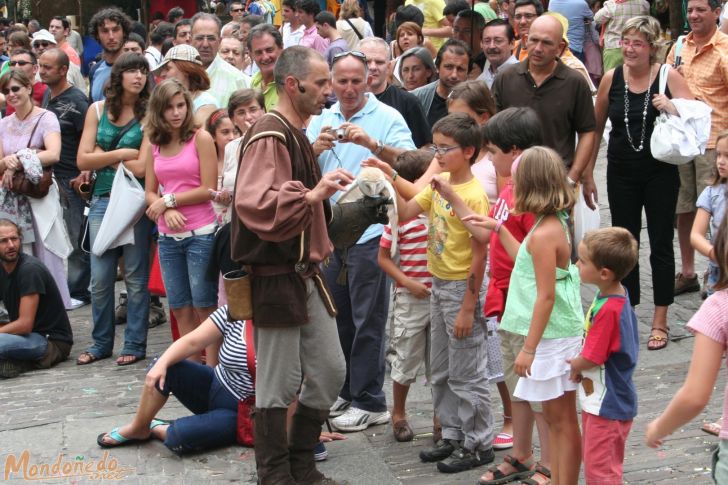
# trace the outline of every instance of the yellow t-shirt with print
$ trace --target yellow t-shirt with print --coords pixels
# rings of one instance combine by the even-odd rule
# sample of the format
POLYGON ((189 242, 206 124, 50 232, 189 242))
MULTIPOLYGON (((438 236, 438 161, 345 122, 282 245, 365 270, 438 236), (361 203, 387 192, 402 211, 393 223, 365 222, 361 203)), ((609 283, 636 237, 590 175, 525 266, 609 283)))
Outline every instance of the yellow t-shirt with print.
MULTIPOLYGON (((428 268, 432 275, 443 280, 466 280, 471 267, 472 258, 471 237, 469 232, 454 212, 448 202, 428 185, 415 198, 416 202, 429 217, 428 250, 427 256, 428 268)), ((469 182, 452 186, 454 191, 476 214, 487 215, 489 211, 489 204, 486 193, 477 179, 473 177, 469 182)), ((442 176, 449 179, 450 173, 443 173, 442 176)))
MULTIPOLYGON (((424 18, 423 28, 436 28, 441 27, 440 23, 445 18, 443 11, 446 5, 445 0, 406 0, 405 5, 412 5, 417 7, 423 12, 424 18)), ((430 40, 438 51, 447 38, 439 37, 428 37, 426 38, 430 40)))

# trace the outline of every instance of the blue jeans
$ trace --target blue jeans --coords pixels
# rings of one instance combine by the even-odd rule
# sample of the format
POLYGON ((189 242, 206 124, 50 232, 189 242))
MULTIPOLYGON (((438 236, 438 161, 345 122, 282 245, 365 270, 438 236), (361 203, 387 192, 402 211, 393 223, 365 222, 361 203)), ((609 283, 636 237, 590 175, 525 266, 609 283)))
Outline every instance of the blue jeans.
POLYGON ((163 389, 157 388, 166 397, 171 393, 188 409, 196 414, 174 420, 169 426, 164 444, 172 451, 178 454, 197 452, 235 444, 237 435, 237 421, 238 399, 227 390, 219 381, 212 368, 198 363, 184 360, 168 368, 163 389))
POLYGON ((175 309, 186 307, 207 308, 217 306, 217 297, 218 281, 209 281, 206 276, 209 260, 213 249, 215 233, 206 235, 193 236, 178 240, 171 237, 160 235, 158 241, 159 259, 170 308, 175 309))
POLYGON ((383 386, 385 370, 384 351, 385 328, 388 314, 389 290, 388 279, 377 263, 377 256, 379 249, 379 236, 364 243, 351 246, 346 253, 347 282, 341 286, 337 281, 343 262, 344 253, 337 250, 330 256, 329 263, 322 265, 322 272, 332 293, 338 312, 336 319, 340 343, 345 357, 347 369, 346 379, 339 396, 344 399, 351 402, 354 407, 372 412, 384 412, 387 408, 383 386))
POLYGON ((73 249, 72 253, 68 257, 68 286, 71 298, 88 302, 92 299, 89 291, 90 277, 90 256, 78 247, 79 235, 82 229, 85 202, 70 186, 71 178, 55 175, 56 180, 60 189, 65 196, 65 201, 62 197, 63 205, 63 216, 73 249))
MULTIPOLYGON (((145 357, 149 314, 149 298, 148 283, 151 222, 145 215, 134 226, 134 244, 122 246, 110 249, 100 256, 91 255, 92 316, 94 324, 92 334, 94 343, 88 351, 96 357, 101 358, 110 356, 113 350, 115 333, 114 312, 115 296, 114 292, 118 261, 123 254, 124 260, 125 278, 128 298, 127 321, 124 337, 124 344, 121 354, 145 357)), ((93 197, 89 215, 90 243, 93 244, 109 203, 109 198, 93 197)))
POLYGON ((42 334, 31 332, 30 334, 24 335, 16 335, 4 333, 0 333, 0 359, 9 359, 23 361, 35 361, 41 359, 45 355, 48 345, 48 341, 42 334))

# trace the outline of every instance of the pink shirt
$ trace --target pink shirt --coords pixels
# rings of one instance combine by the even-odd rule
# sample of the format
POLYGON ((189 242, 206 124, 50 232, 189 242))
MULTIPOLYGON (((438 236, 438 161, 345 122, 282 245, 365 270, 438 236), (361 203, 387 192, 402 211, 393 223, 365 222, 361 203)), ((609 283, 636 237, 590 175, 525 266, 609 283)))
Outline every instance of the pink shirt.
MULTIPOLYGON (((695 333, 700 333, 722 345, 725 350, 728 346, 728 290, 719 290, 708 298, 690 320, 687 326, 689 330, 695 333)), ((719 436, 722 439, 728 439, 728 419, 724 419, 719 436)), ((723 416, 728 416, 728 386, 724 389, 723 416)))
MULTIPOLYGON (((162 194, 186 192, 201 186, 200 161, 195 145, 196 135, 190 139, 176 155, 170 156, 161 155, 158 145, 153 145, 154 167, 155 174, 162 189, 162 194)), ((157 222, 160 233, 171 234, 194 230, 215 222, 216 216, 211 201, 206 201, 198 204, 181 206, 176 207, 187 219, 184 228, 178 231, 171 230, 166 226, 163 215, 157 222)))
POLYGON ((311 48, 317 51, 323 55, 325 52, 329 44, 329 41, 320 36, 317 31, 316 25, 314 24, 308 29, 304 28, 304 32, 299 45, 311 48))

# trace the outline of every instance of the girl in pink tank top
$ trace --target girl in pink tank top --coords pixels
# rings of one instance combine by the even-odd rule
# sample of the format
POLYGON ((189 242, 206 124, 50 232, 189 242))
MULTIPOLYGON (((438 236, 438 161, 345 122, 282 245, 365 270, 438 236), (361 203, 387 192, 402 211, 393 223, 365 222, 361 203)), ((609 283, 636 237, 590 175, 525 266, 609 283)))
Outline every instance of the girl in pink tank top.
MULTIPOLYGON (((216 189, 217 169, 217 158, 213 139, 207 131, 195 129, 190 93, 179 82, 170 78, 156 87, 150 100, 144 127, 145 136, 148 140, 141 154, 146 164, 146 184, 147 216, 159 226, 159 259, 170 308, 175 315, 181 335, 191 332, 217 307, 217 283, 206 278, 206 272, 217 226, 211 199, 216 189)), ((217 363, 216 351, 209 349, 206 362, 213 365, 217 363)))

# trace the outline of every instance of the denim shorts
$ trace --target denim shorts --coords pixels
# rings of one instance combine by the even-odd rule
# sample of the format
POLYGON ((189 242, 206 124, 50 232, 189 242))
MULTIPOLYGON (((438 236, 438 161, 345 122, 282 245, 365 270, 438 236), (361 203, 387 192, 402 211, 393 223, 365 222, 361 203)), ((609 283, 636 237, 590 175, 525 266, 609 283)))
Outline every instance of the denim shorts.
POLYGON ((206 278, 207 268, 213 248, 215 233, 204 235, 192 236, 179 240, 160 234, 158 242, 159 258, 164 283, 170 308, 175 309, 184 307, 207 308, 217 306, 217 296, 218 280, 210 281, 206 278))

